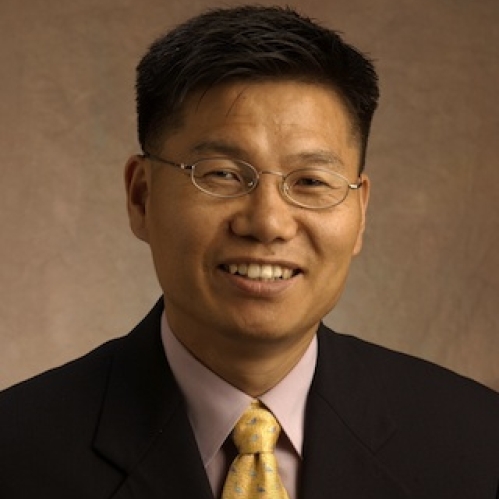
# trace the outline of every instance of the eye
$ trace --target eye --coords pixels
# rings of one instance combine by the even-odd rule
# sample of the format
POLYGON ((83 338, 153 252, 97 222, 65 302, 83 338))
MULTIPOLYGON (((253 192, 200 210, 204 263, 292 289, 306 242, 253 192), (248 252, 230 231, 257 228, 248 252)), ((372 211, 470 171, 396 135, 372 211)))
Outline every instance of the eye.
POLYGON ((341 181, 339 182, 337 176, 326 170, 320 169, 306 169, 293 172, 288 179, 291 188, 297 190, 308 190, 331 189, 341 188, 341 181))
POLYGON ((224 181, 235 181, 239 182, 242 180, 240 175, 237 171, 225 169, 216 169, 214 170, 208 170, 203 173, 203 178, 207 180, 210 179, 224 181))
POLYGON ((243 194, 251 188, 252 172, 251 168, 241 162, 227 158, 211 158, 201 160, 194 164, 193 177, 193 182, 202 190, 210 194, 223 197, 231 197, 243 194))
POLYGON ((243 178, 240 167, 234 161, 224 158, 211 158, 197 162, 195 166, 195 177, 199 182, 220 183, 239 183, 243 181, 243 178))
POLYGON ((295 186, 312 187, 319 187, 325 186, 329 185, 322 179, 311 177, 299 177, 294 183, 295 186))

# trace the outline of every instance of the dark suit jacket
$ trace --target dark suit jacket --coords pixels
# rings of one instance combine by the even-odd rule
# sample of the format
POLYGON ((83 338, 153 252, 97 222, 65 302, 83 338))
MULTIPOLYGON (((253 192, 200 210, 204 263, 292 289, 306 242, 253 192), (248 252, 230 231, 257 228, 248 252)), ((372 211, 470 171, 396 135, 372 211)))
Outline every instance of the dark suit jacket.
MULTIPOLYGON (((179 391, 165 358, 160 338, 161 302, 129 336, 107 343, 85 357, 5 391, 0 397, 0 498, 8 499, 213 499, 179 391)), ((354 338, 336 334, 321 326, 319 333, 319 359, 308 401, 307 409, 300 499, 493 499, 498 497, 499 469, 499 398, 494 392, 431 364, 375 346, 354 338)))

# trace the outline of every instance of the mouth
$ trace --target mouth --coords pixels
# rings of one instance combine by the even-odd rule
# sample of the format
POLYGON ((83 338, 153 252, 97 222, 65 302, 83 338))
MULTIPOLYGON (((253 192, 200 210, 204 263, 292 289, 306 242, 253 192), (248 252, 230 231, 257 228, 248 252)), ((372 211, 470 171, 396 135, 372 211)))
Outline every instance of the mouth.
POLYGON ((301 272, 299 269, 292 268, 280 265, 268 264, 261 264, 251 262, 253 263, 234 263, 221 265, 222 270, 231 274, 241 276, 253 280, 266 281, 289 280, 301 272))

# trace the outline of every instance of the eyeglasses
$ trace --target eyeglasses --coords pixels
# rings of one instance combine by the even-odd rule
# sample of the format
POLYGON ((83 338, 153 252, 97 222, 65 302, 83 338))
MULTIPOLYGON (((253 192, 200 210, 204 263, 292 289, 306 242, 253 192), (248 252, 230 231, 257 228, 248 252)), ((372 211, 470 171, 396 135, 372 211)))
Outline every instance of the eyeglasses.
POLYGON ((203 192, 212 196, 223 198, 236 198, 251 193, 257 186, 262 174, 271 174, 281 177, 280 191, 285 199, 292 204, 305 208, 318 210, 333 207, 344 201, 350 190, 358 190, 363 184, 362 180, 352 184, 343 176, 319 165, 296 169, 286 174, 273 171, 259 171, 247 162, 226 157, 215 157, 198 160, 192 164, 176 163, 145 152, 142 157, 178 168, 189 175, 194 186, 203 192))

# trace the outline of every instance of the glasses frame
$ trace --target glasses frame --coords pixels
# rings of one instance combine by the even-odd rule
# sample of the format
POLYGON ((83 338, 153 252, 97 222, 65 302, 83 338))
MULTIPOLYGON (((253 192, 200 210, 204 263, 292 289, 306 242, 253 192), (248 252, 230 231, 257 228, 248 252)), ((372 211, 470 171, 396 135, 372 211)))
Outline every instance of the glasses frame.
MULTIPOLYGON (((192 183, 199 190, 211 196, 220 198, 231 199, 241 197, 252 192, 258 186, 261 175, 266 174, 281 176, 280 191, 286 201, 293 205, 312 210, 322 210, 337 206, 343 202, 347 197, 350 190, 359 190, 365 182, 359 177, 358 183, 350 183, 347 178, 340 174, 335 172, 329 172, 344 180, 347 188, 345 195, 341 200, 333 204, 322 206, 313 206, 298 202, 289 195, 286 179, 295 172, 310 169, 305 168, 294 170, 286 174, 279 172, 267 170, 258 171, 254 166, 247 162, 242 160, 234 160, 247 166, 253 171, 255 180, 248 186, 248 190, 243 192, 232 195, 223 195, 214 193, 205 189, 196 183, 194 175, 196 165, 200 162, 210 159, 217 159, 217 157, 205 158, 198 160, 191 164, 174 162, 144 151, 141 157, 180 169, 183 172, 189 175, 192 183)), ((219 159, 230 159, 222 155, 219 159)), ((321 169, 319 168, 309 168, 312 169, 321 169)))

